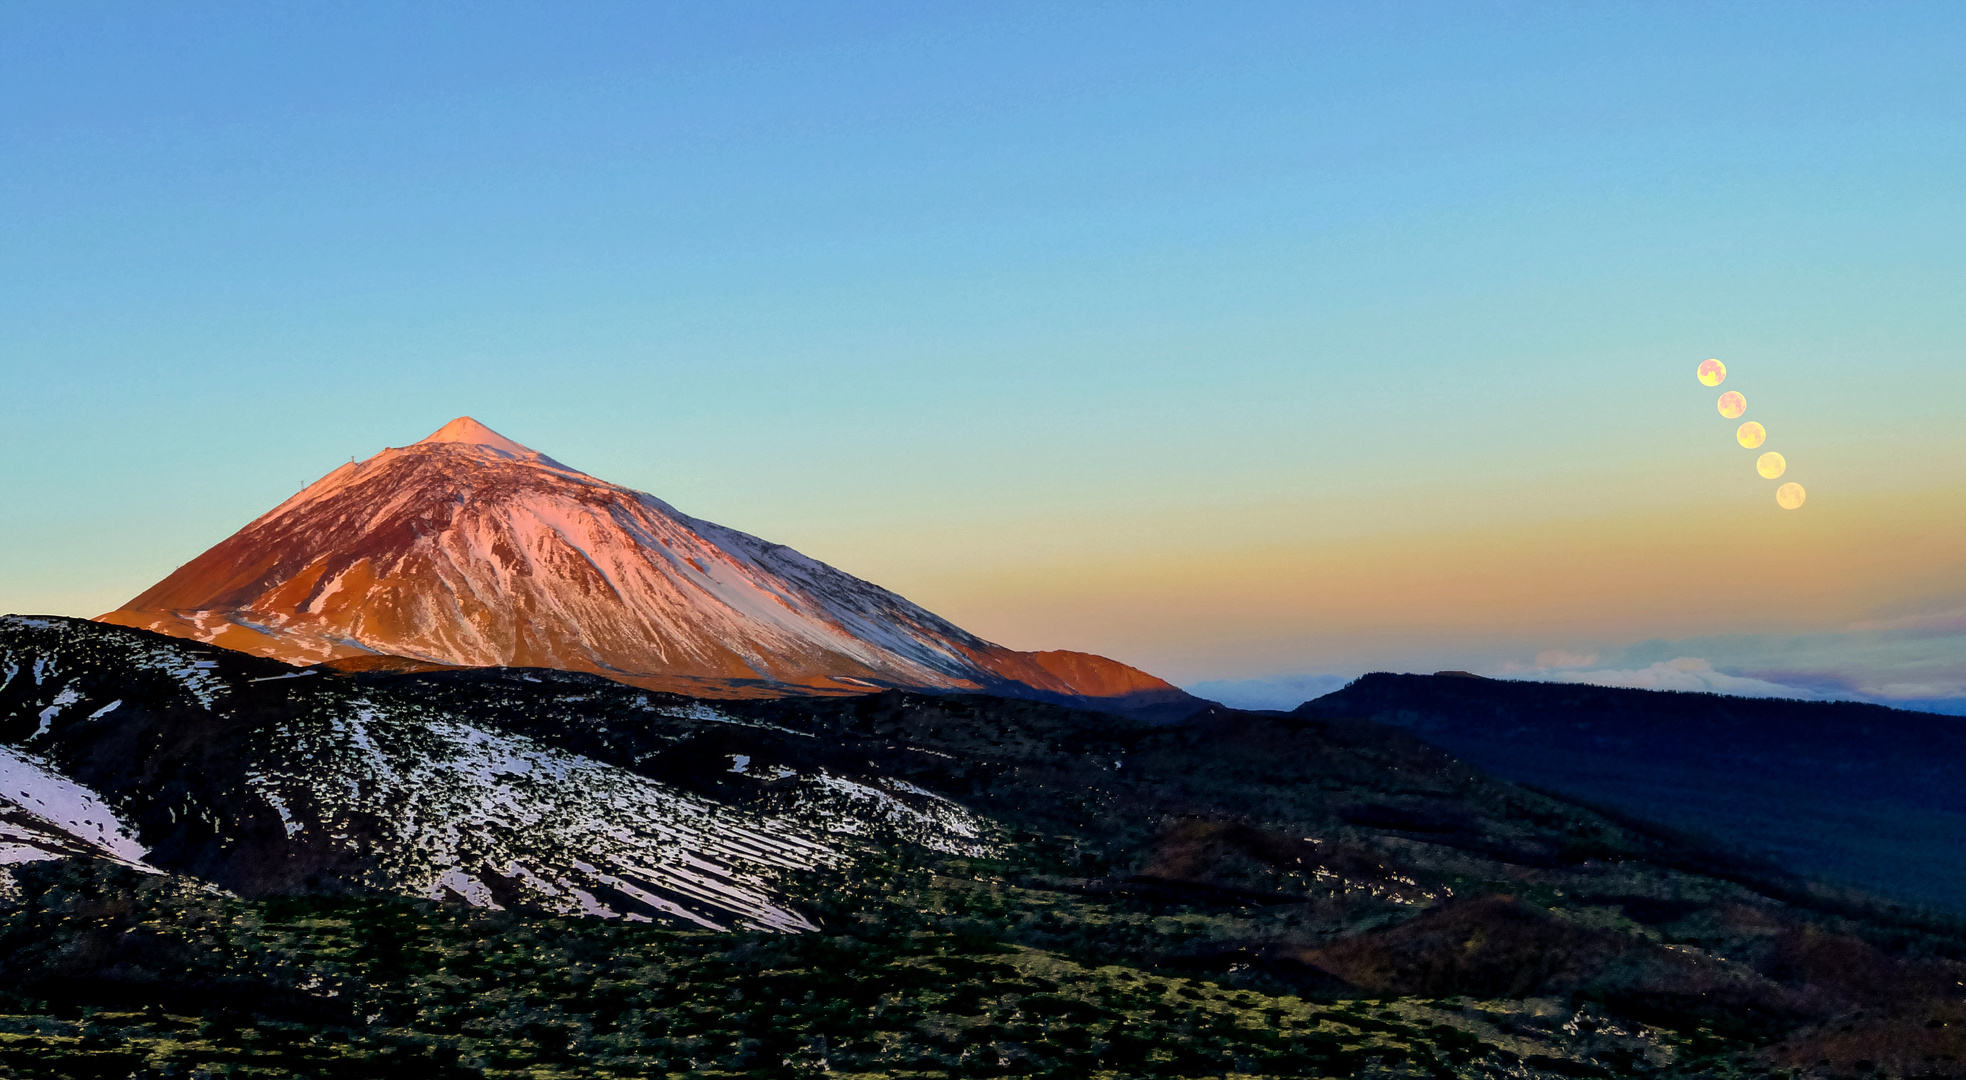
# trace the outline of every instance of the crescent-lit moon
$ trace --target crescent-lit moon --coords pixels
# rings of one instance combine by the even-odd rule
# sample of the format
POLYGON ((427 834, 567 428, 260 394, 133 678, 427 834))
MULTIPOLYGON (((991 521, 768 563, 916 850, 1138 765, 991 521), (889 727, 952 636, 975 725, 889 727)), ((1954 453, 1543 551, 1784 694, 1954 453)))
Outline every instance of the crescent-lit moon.
POLYGON ((1720 396, 1717 403, 1717 408, 1722 416, 1731 419, 1739 418, 1746 411, 1746 404, 1744 396, 1736 391, 1727 391, 1720 396))
POLYGON ((1708 359, 1699 364, 1696 374, 1699 381, 1703 386, 1712 387, 1720 384, 1726 379, 1726 366, 1717 359, 1708 359))
POLYGON ((1750 449, 1758 448, 1766 441, 1767 433, 1763 425, 1757 422, 1750 421, 1741 425, 1737 431, 1737 440, 1741 446, 1750 449))
MULTIPOLYGON (((1784 456, 1777 452, 1771 451, 1762 455, 1757 459, 1756 468, 1760 476, 1767 479, 1774 479, 1779 477, 1785 472, 1786 464, 1784 456)), ((1798 485, 1797 490, 1801 491, 1798 485)))
POLYGON ((1776 492, 1776 500, 1782 508, 1790 510, 1801 508, 1806 498, 1806 493, 1803 487, 1797 483, 1791 482, 1782 485, 1776 492))

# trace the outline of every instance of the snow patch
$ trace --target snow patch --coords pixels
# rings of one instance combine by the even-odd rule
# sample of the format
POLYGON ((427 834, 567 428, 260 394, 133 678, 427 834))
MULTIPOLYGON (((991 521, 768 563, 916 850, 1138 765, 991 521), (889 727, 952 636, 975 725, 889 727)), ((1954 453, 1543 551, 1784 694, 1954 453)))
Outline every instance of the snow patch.
POLYGON ((481 880, 454 867, 444 871, 432 884, 426 895, 427 899, 442 900, 447 892, 456 894, 474 907, 504 910, 494 899, 490 890, 481 880))
POLYGON ((271 786, 260 782, 260 774, 254 773, 248 775, 248 787, 254 789, 267 804, 275 810, 282 822, 286 836, 292 838, 302 830, 303 824, 295 819, 285 802, 271 786))
POLYGON ((224 689, 223 683, 211 673, 218 667, 216 661, 195 661, 188 664, 173 666, 167 669, 205 707, 210 708, 224 689))
POLYGON ((982 857, 994 854, 996 847, 986 838, 989 830, 983 820, 952 801, 901 780, 881 779, 870 785, 822 771, 802 776, 789 800, 788 815, 813 822, 815 826, 836 834, 870 836, 885 832, 896 838, 943 853, 982 857))
POLYGON ((81 701, 81 694, 72 686, 68 686, 58 693, 49 706, 41 710, 38 715, 39 725, 30 738, 38 738, 49 731, 53 720, 68 705, 81 701))
POLYGON ((129 864, 157 873, 141 863, 148 851, 137 841, 135 830, 124 822, 97 793, 71 780, 45 761, 11 747, 0 745, 0 796, 30 815, 44 821, 89 846, 129 864))

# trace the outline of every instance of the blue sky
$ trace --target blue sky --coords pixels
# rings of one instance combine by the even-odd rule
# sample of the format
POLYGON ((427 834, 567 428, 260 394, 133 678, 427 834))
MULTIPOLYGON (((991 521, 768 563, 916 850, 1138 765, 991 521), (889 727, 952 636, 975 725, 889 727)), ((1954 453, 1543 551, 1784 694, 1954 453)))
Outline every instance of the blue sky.
MULTIPOLYGON (((1868 625, 1966 609, 1966 562, 1921 539, 1966 524, 1966 187, 1966 9, 1953 4, 152 5, 21 3, 0 7, 0 500, 0 607, 85 615, 111 608, 341 461, 411 441, 463 413, 579 467, 835 562, 1010 645, 1100 650, 1189 683, 1343 675, 1376 667, 1522 668, 1550 650, 1648 671, 1641 642, 1678 641, 1730 679, 1771 674, 1725 642, 1857 637, 1813 671, 1863 669, 1868 625), (1690 371, 1705 356, 1724 357, 1813 497, 1790 521, 1741 470, 1690 371), (1529 565, 1585 559, 1540 589, 1529 565), (1673 577, 1677 557, 1733 569, 1673 577)), ((1909 685, 1966 687, 1966 649, 1955 634, 1909 685)))

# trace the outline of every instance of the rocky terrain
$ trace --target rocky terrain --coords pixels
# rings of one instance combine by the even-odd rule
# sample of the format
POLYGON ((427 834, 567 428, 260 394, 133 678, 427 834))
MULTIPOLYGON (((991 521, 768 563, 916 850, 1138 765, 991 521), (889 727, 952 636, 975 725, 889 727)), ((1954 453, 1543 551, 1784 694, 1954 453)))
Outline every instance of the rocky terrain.
POLYGON ((469 666, 527 666, 591 672, 643 687, 717 698, 869 692, 887 687, 983 691, 1171 718, 1191 712, 1200 702, 1162 680, 1104 657, 1067 651, 1022 652, 985 641, 898 595, 782 546, 682 513, 653 496, 596 479, 461 417, 420 442, 339 467, 102 619, 303 665, 326 662, 363 670, 469 666))
POLYGON ((1395 727, 1360 718, 1203 710, 1175 724, 980 694, 893 691, 849 697, 706 700, 654 692, 586 673, 514 668, 389 673, 298 667, 160 635, 81 620, 0 620, 0 731, 7 781, 0 813, 0 1069, 17 1076, 384 1075, 506 1076, 789 1075, 1314 1076, 1959 1076, 1966 1047, 1966 938, 1956 923, 1827 887, 1653 826, 1496 779, 1395 727))

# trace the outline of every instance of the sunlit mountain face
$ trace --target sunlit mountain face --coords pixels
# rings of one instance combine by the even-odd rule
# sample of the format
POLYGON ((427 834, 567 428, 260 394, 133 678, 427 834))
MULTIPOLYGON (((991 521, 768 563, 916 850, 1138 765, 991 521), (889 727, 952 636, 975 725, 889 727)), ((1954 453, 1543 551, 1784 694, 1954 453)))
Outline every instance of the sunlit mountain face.
POLYGON ((1201 703, 1160 679, 1103 657, 1073 652, 1021 652, 992 644, 893 593, 784 547, 682 513, 655 497, 597 479, 514 442, 466 417, 416 443, 342 466, 101 619, 301 664, 332 662, 345 666, 529 666, 596 673, 641 687, 720 697, 863 693, 891 687, 996 693, 1179 716, 1201 703))

